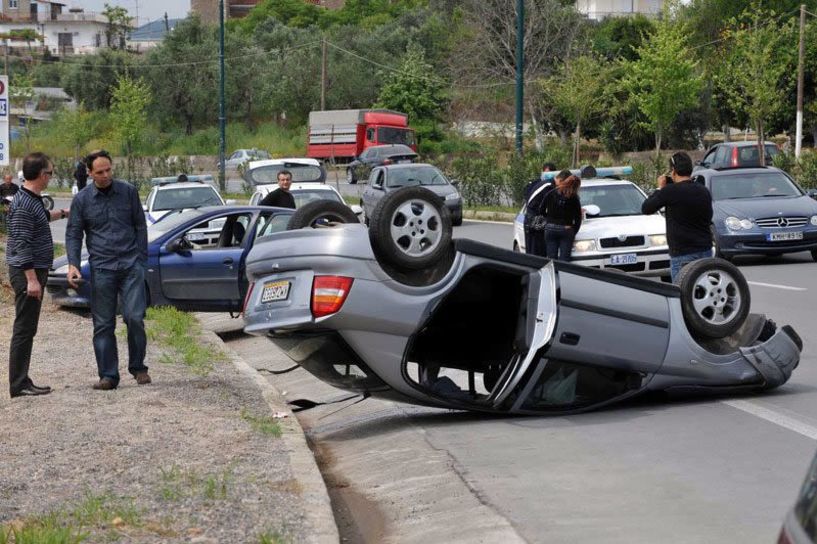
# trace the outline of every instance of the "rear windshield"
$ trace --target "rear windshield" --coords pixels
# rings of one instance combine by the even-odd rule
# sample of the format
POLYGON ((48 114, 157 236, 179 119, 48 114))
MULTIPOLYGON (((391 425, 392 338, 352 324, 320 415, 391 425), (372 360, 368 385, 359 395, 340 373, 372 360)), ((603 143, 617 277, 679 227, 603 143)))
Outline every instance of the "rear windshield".
POLYGON ((415 136, 413 131, 408 129, 388 127, 378 127, 377 132, 377 142, 380 144, 403 144, 409 146, 415 145, 415 136))
POLYGON ((291 192, 295 200, 296 208, 300 208, 306 204, 318 200, 329 200, 338 202, 342 202, 341 198, 333 190, 300 190, 291 192))
POLYGON ((319 166, 307 165, 290 165, 268 165, 255 168, 248 172, 249 181, 255 185, 273 184, 277 182, 277 173, 283 170, 287 170, 292 173, 292 179, 293 183, 308 182, 316 182, 323 181, 323 171, 319 166))
POLYGON ((754 173, 728 174, 716 175, 711 178, 711 193, 714 201, 734 199, 784 197, 799 197, 804 193, 785 175, 779 172, 758 172, 754 173))
POLYGON ((436 167, 416 167, 399 168, 393 169, 388 172, 388 177, 387 186, 391 188, 416 185, 445 185, 449 183, 443 174, 436 167))
MULTIPOLYGON (((743 146, 737 148, 738 160, 739 165, 744 166, 759 166, 760 164, 757 146, 743 146)), ((778 148, 774 145, 765 145, 766 159, 771 159, 778 154, 778 148)))
POLYGON ((223 204, 219 196, 213 188, 208 186, 191 187, 158 191, 155 196, 152 211, 163 211, 182 208, 190 208, 219 205, 223 204))
POLYGON ((591 205, 597 205, 600 209, 599 217, 641 215, 641 206, 646 197, 635 185, 605 185, 603 186, 592 186, 582 187, 579 192, 580 201, 582 206, 591 205))

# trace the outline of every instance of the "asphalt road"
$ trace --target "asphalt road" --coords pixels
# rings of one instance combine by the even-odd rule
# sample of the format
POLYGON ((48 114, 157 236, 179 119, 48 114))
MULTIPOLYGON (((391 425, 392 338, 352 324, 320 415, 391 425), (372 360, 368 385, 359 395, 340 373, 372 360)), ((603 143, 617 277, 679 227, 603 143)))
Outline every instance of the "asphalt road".
MULTIPOLYGON (((399 534, 400 510, 411 507, 399 501, 424 501, 435 494, 433 487, 418 495, 408 482, 403 496, 384 498, 384 487, 398 475, 393 472, 418 460, 394 456, 402 439, 407 449, 420 448, 442 455, 441 464, 463 484, 463 490, 529 542, 712 542, 763 543, 774 542, 786 509, 790 508, 817 444, 817 338, 812 327, 817 291, 813 280, 817 266, 806 252, 774 259, 744 258, 737 263, 750 282, 753 312, 765 313, 780 324, 792 324, 804 340, 804 355, 789 384, 764 395, 642 400, 585 415, 543 418, 494 418, 405 407, 369 401, 349 410, 308 412, 302 416, 318 448, 326 448, 349 459, 376 454, 385 466, 376 483, 363 481, 373 466, 336 463, 333 467, 352 482, 343 492, 358 494, 356 501, 371 512, 379 510, 386 521, 358 521, 363 525, 376 525, 381 535, 399 534), (415 430, 415 438, 394 436, 401 429, 415 430)), ((323 386, 306 374, 296 378, 289 375, 273 379, 279 389, 320 401, 339 396, 339 392, 323 386)), ((454 233, 508 248, 511 238, 511 226, 467 221, 454 233)), ((258 351, 261 339, 236 337, 230 343, 237 351, 262 363, 269 358, 258 351)), ((453 517, 439 523, 461 523, 464 531, 470 521, 453 517)), ((53 223, 56 238, 64 222, 53 223)), ((422 472, 429 468, 419 464, 415 470, 422 472)), ((57 200, 58 208, 68 204, 57 200)))

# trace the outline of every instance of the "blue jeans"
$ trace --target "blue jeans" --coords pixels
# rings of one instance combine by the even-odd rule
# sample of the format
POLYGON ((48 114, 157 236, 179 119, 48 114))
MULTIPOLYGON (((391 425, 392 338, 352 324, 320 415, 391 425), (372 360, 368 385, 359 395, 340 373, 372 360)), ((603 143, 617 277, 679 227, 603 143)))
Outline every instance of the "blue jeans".
POLYGON ((117 343, 115 334, 117 303, 121 298, 121 312, 127 328, 127 335, 129 358, 128 370, 132 375, 149 370, 144 363, 147 342, 144 325, 144 320, 146 309, 145 272, 144 265, 137 263, 129 269, 115 270, 93 269, 91 277, 91 309, 94 327, 93 344, 100 378, 108 378, 118 385, 119 379, 119 365, 117 343))
POLYGON ((673 257, 673 256, 670 257, 671 275, 672 282, 675 283, 682 267, 690 262, 701 259, 712 257, 712 250, 704 250, 706 251, 697 252, 673 257))
POLYGON ((570 261, 572 257, 572 249, 575 236, 575 229, 561 225, 553 224, 547 224, 544 231, 544 238, 546 250, 546 256, 549 258, 564 261, 570 261))

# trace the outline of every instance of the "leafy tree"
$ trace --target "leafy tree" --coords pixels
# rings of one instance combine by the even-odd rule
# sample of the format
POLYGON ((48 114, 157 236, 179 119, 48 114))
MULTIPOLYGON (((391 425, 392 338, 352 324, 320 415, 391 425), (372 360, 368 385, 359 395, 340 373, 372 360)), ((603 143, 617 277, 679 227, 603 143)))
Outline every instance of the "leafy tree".
POLYGON ((400 111, 405 113, 413 120, 438 120, 447 102, 443 81, 435 73, 432 66, 426 62, 424 53, 421 47, 413 45, 407 51, 401 62, 397 71, 383 74, 383 83, 376 106, 400 111))
POLYGON ((79 62, 71 64, 63 82, 67 93, 71 95, 76 101, 84 103, 90 110, 107 110, 110 106, 112 85, 119 77, 134 72, 141 62, 140 58, 124 52, 104 49, 99 54, 84 56, 79 62))
MULTIPOLYGON (((792 73, 792 51, 796 51, 796 35, 791 22, 781 28, 763 23, 776 16, 773 12, 765 12, 754 4, 738 19, 733 20, 731 28, 725 34, 730 39, 731 49, 718 75, 718 85, 732 108, 744 112, 754 125, 757 134, 759 149, 766 136, 766 122, 779 111, 787 90, 792 84, 792 79, 786 76, 792 73)), ((765 154, 759 150, 762 162, 765 154)))
POLYGON ((630 94, 630 98, 646 118, 646 125, 654 132, 656 156, 660 153, 663 136, 680 112, 695 105, 698 100, 702 85, 702 79, 696 73, 697 62, 693 58, 685 40, 685 29, 671 19, 671 5, 656 26, 655 32, 637 49, 638 59, 625 64, 621 81, 622 85, 630 94))
POLYGON ((63 143, 72 147, 75 151, 75 156, 78 157, 82 156, 84 148, 94 135, 95 125, 92 115, 81 103, 77 108, 73 110, 65 109, 57 112, 53 121, 61 127, 59 134, 63 143))
POLYGON ((131 26, 131 19, 126 8, 119 6, 112 6, 107 3, 105 3, 102 15, 108 19, 108 26, 105 32, 107 46, 112 49, 125 49, 125 41, 131 26))
POLYGON ((128 180, 137 181, 134 153, 141 141, 147 124, 147 108, 151 101, 151 92, 147 83, 141 79, 133 79, 128 76, 122 76, 118 81, 112 92, 111 115, 117 139, 121 143, 123 151, 127 158, 127 166, 126 175, 128 180))
POLYGON ((32 79, 28 74, 17 74, 10 83, 9 88, 9 98, 12 105, 22 108, 24 113, 23 117, 25 120, 25 145, 26 153, 30 152, 31 127, 31 120, 28 109, 30 103, 35 96, 32 79))
POLYGON ((608 17, 597 24, 590 34, 593 51, 611 61, 621 59, 632 61, 637 58, 636 49, 642 45, 644 37, 650 35, 654 29, 655 24, 652 20, 641 14, 631 17, 608 17))

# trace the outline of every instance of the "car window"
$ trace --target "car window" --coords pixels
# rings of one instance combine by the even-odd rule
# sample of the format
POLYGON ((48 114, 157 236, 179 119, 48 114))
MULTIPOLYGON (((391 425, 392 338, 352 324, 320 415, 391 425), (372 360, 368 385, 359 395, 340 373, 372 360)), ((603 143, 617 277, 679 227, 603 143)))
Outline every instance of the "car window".
POLYGON ((445 185, 449 183, 443 174, 436 167, 427 166, 419 167, 395 168, 389 171, 387 186, 391 188, 419 185, 427 186, 432 185, 445 185))
POLYGON ((279 232, 285 231, 291 217, 291 214, 281 213, 283 214, 277 214, 269 218, 267 218, 262 227, 258 229, 258 233, 257 238, 261 238, 279 232))
POLYGON ((715 155, 714 164, 719 165, 725 165, 729 163, 730 148, 726 146, 718 146, 717 150, 715 155))
POLYGON ((195 219, 203 215, 202 211, 196 210, 188 210, 186 211, 172 212, 166 215, 159 221, 153 224, 148 227, 148 241, 152 242, 168 232, 175 229, 179 226, 195 219))
POLYGON ((252 169, 248 174, 251 182, 257 185, 277 183, 277 174, 282 170, 289 170, 292 174, 292 183, 321 181, 322 177, 322 172, 320 167, 311 165, 296 165, 292 164, 282 165, 268 165, 252 169))
POLYGON ((400 155, 405 155, 409 154, 414 155, 415 153, 410 147, 403 145, 394 145, 384 149, 383 154, 387 156, 400 155))
POLYGON ((384 181, 384 171, 382 170, 376 170, 375 173, 374 177, 375 177, 374 181, 374 185, 382 186, 384 181))
POLYGON ((633 185, 612 185, 590 186, 581 187, 579 193, 581 206, 596 205, 601 209, 598 217, 641 215, 641 206, 646 197, 640 190, 633 185))
POLYGON ((710 183, 710 190, 714 201, 733 199, 769 197, 793 197, 802 196, 803 192, 787 176, 780 172, 759 172, 755 173, 747 173, 712 176, 710 183))
POLYGON ((708 166, 712 164, 712 162, 715 158, 716 152, 719 148, 715 148, 715 149, 710 150, 701 161, 702 165, 708 166))
POLYGON ((331 190, 293 190, 291 192, 295 200, 296 208, 300 208, 306 204, 319 200, 329 200, 338 202, 342 202, 342 200, 338 195, 338 194, 331 190))
POLYGON ((372 128, 368 128, 366 132, 366 139, 369 141, 374 141, 375 137, 375 130, 372 128))
POLYGON ((159 211, 183 208, 193 208, 223 204, 219 195, 212 187, 206 186, 196 187, 175 188, 157 191, 151 211, 159 211))

